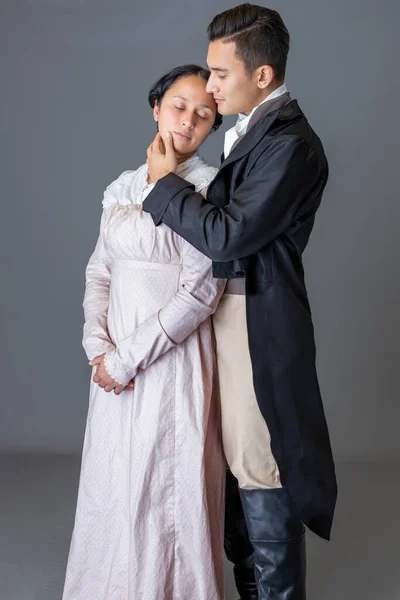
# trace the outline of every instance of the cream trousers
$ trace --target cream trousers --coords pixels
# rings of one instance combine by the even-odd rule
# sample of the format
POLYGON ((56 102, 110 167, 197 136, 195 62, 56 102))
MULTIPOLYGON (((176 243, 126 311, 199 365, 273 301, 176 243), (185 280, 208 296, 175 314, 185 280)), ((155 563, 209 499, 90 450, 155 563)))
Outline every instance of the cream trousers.
POLYGON ((224 293, 213 317, 216 342, 221 404, 223 446, 227 462, 233 474, 238 480, 240 489, 252 489, 281 488, 278 466, 271 452, 270 435, 267 426, 258 406, 253 385, 252 370, 248 344, 245 296, 224 293))

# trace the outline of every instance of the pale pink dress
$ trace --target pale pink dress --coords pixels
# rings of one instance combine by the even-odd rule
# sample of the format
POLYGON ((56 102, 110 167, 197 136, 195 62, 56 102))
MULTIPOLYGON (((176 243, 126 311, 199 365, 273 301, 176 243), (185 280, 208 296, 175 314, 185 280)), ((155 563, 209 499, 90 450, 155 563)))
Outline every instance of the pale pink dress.
MULTIPOLYGON (((106 393, 92 381, 75 522, 68 562, 63 600, 221 600, 223 596, 223 537, 224 461, 221 448, 214 345, 210 316, 215 310, 225 282, 212 277, 211 262, 166 226, 155 227, 150 216, 142 211, 141 203, 152 187, 147 185, 147 169, 145 165, 133 172, 125 172, 106 189, 99 241, 88 265, 84 307, 85 311, 84 346, 89 359, 107 351, 107 365, 114 378, 124 383, 135 376, 135 389, 121 394, 106 393)), ((217 172, 196 155, 178 167, 178 173, 202 191, 217 172)))

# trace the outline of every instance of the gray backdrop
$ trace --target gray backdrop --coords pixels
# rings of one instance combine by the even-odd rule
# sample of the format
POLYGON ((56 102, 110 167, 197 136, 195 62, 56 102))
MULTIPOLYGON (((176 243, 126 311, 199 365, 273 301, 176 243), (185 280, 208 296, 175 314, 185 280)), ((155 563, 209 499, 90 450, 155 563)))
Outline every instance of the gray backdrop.
MULTIPOLYGON (((232 0, 122 2, 118 0, 0 0, 1 159, 1 395, 0 450, 7 452, 80 452, 87 408, 89 371, 81 345, 84 268, 97 238, 103 188, 124 170, 144 163, 145 150, 156 132, 145 95, 152 82, 171 67, 188 62, 204 63, 207 49, 206 27, 213 15, 233 5, 232 0)), ((400 247, 398 182, 399 96, 398 52, 399 0, 275 0, 273 5, 284 17, 293 38, 286 82, 323 141, 330 161, 331 177, 305 258, 316 331, 320 380, 335 454, 339 460, 400 459, 397 365, 399 330, 398 310, 400 295, 397 262, 400 247)), ((220 130, 204 145, 203 155, 217 165, 224 137, 220 130)), ((227 119, 223 129, 232 125, 232 119, 227 119)))

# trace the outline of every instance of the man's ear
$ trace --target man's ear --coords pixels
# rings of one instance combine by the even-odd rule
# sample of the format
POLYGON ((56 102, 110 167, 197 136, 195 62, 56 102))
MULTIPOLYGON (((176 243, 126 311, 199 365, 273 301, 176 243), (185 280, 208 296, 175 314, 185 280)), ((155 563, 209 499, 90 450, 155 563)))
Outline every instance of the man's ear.
POLYGON ((273 80, 275 75, 274 70, 270 65, 264 65, 258 68, 258 77, 257 81, 259 89, 265 89, 270 85, 273 80))

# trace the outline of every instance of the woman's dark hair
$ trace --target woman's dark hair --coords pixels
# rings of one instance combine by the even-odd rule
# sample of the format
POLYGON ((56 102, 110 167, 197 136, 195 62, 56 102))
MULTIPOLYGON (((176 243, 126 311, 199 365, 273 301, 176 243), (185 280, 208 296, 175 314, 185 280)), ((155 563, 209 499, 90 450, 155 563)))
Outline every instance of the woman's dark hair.
MULTIPOLYGON (((179 79, 190 76, 197 76, 202 78, 206 83, 208 80, 210 75, 210 71, 200 66, 193 64, 189 64, 174 68, 159 79, 151 88, 148 97, 148 102, 153 109, 156 103, 157 103, 159 107, 165 94, 174 83, 179 79)), ((215 131, 219 128, 222 122, 222 117, 217 111, 212 130, 215 131)))
POLYGON ((287 58, 290 44, 290 38, 288 30, 278 12, 267 8, 246 3, 226 11, 217 15, 210 24, 207 29, 210 42, 221 39, 226 43, 235 41, 236 47, 235 53, 238 59, 243 61, 247 72, 250 73, 262 65, 270 65, 275 73, 275 77, 278 82, 283 82, 285 75, 287 58))

